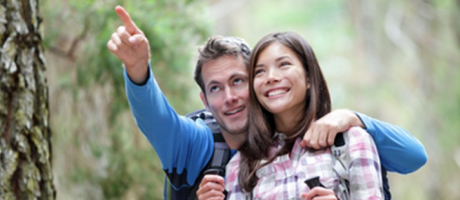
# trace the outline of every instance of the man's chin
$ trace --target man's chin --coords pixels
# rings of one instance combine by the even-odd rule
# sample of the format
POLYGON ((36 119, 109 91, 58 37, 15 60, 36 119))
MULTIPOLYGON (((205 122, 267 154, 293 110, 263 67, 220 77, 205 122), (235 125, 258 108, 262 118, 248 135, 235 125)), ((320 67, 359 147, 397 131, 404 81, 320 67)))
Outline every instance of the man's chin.
POLYGON ((229 121, 216 118, 222 130, 229 134, 230 135, 239 135, 247 132, 248 130, 248 122, 247 120, 243 121, 243 120, 234 121, 228 120, 229 121))
POLYGON ((235 128, 228 130, 229 134, 234 135, 240 135, 246 133, 247 133, 248 129, 248 125, 246 125, 240 128, 235 128))

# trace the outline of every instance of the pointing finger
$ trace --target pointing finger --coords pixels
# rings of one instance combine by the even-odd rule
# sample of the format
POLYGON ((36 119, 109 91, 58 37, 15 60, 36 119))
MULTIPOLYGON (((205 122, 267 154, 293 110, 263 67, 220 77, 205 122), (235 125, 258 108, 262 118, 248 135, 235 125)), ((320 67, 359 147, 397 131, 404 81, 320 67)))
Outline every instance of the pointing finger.
POLYGON ((126 32, 127 30, 129 34, 133 35, 138 32, 137 31, 138 29, 134 22, 132 20, 129 14, 123 7, 119 6, 118 5, 115 9, 116 12, 126 28, 126 32))

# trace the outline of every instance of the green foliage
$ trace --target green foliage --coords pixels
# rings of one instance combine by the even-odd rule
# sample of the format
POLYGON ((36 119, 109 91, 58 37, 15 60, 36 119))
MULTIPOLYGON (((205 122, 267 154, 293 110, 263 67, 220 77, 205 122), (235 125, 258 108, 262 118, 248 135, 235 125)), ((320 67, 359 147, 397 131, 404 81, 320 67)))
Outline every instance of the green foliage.
MULTIPOLYGON (((191 3, 182 1, 164 1, 145 1, 142 3, 130 3, 131 1, 120 2, 130 13, 137 26, 141 29, 149 40, 152 54, 151 65, 154 72, 157 73, 158 82, 172 82, 170 79, 179 79, 183 77, 192 77, 190 71, 192 54, 194 55, 193 47, 198 41, 202 41, 208 32, 208 26, 203 19, 198 16, 201 10, 196 7, 200 4, 196 2, 191 3), (165 69, 157 69, 156 66, 165 65, 165 69)), ((88 58, 79 60, 79 64, 78 83, 82 86, 88 85, 93 81, 104 83, 108 82, 114 86, 114 96, 112 111, 114 116, 127 107, 127 101, 124 92, 123 72, 120 68, 121 64, 119 60, 107 50, 106 44, 111 35, 121 23, 112 6, 105 9, 99 9, 94 14, 90 12, 91 18, 91 31, 95 33, 95 42, 84 47, 85 51, 84 57, 88 56, 88 58)), ((190 84, 178 84, 173 82, 175 84, 169 84, 164 90, 167 94, 172 93, 174 98, 185 100, 188 96, 187 89, 190 89, 190 84)), ((183 111, 186 107, 179 105, 172 105, 180 111, 183 111)))
MULTIPOLYGON (((79 112, 79 107, 88 105, 82 99, 88 101, 92 88, 96 86, 111 86, 108 109, 108 124, 97 124, 101 126, 108 126, 110 144, 101 144, 102 134, 99 129, 84 128, 85 115, 75 112, 69 123, 78 124, 76 128, 57 128, 68 133, 70 140, 69 145, 76 149, 87 149, 90 155, 68 158, 70 163, 76 162, 70 173, 65 175, 70 185, 89 185, 93 188, 100 188, 103 199, 160 199, 163 186, 164 173, 152 147, 146 144, 141 148, 134 144, 133 137, 139 137, 139 132, 132 133, 131 124, 126 124, 126 117, 120 121, 120 115, 130 111, 124 89, 124 76, 121 61, 108 50, 106 45, 112 34, 122 24, 114 10, 116 5, 122 5, 130 14, 133 20, 149 40, 152 57, 150 63, 158 82, 171 103, 178 113, 184 113, 199 106, 189 99, 192 88, 198 88, 193 84, 193 56, 196 52, 196 45, 202 43, 209 34, 209 23, 203 16, 203 2, 190 0, 160 0, 130 1, 126 0, 106 1, 85 0, 72 1, 48 0, 42 3, 41 11, 44 18, 46 36, 44 40, 45 47, 58 56, 63 56, 75 64, 71 69, 59 75, 58 81, 59 89, 71 91, 74 102, 72 107, 79 112), (106 159, 108 162, 103 169, 88 160, 88 156, 92 159, 100 161, 106 159), (77 43, 72 54, 71 50, 73 41, 77 43)), ((97 194, 82 194, 83 198, 97 198, 97 194)), ((149 143, 141 136, 142 143, 149 143)), ((58 121, 55 126, 63 126, 58 121)), ((62 143, 63 137, 58 137, 62 143)))
POLYGON ((100 185, 102 186, 104 195, 105 197, 109 197, 112 199, 121 199, 124 193, 129 189, 134 177, 129 173, 128 168, 130 157, 128 156, 132 156, 126 153, 127 148, 122 148, 126 145, 123 144, 125 141, 120 138, 120 134, 112 134, 111 137, 112 144, 109 150, 112 155, 112 160, 111 158, 107 169, 108 177, 100 179, 100 185))

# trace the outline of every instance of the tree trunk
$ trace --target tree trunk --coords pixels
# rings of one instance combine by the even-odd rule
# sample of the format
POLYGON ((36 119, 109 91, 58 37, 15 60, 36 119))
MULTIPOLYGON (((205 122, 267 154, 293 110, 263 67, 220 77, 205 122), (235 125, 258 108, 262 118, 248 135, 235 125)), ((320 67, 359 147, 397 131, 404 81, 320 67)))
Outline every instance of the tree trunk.
POLYGON ((0 0, 0 135, 0 199, 55 199, 56 195, 55 189, 53 184, 51 142, 51 132, 49 126, 48 88, 45 73, 45 63, 43 52, 42 41, 39 30, 42 19, 38 16, 38 0, 0 0))

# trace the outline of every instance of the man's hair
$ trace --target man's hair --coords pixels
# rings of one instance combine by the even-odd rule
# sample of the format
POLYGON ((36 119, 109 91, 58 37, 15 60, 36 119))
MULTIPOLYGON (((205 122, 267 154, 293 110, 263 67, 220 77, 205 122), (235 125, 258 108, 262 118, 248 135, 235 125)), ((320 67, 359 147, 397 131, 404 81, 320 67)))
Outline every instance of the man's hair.
POLYGON ((214 36, 207 41, 205 45, 198 49, 199 53, 197 62, 195 70, 194 78, 196 82, 199 86, 204 94, 206 95, 205 87, 202 75, 202 69, 204 64, 212 60, 217 59, 223 56, 228 55, 233 55, 236 59, 241 54, 245 64, 246 68, 249 63, 250 55, 251 51, 249 47, 245 41, 240 38, 232 37, 214 36))

